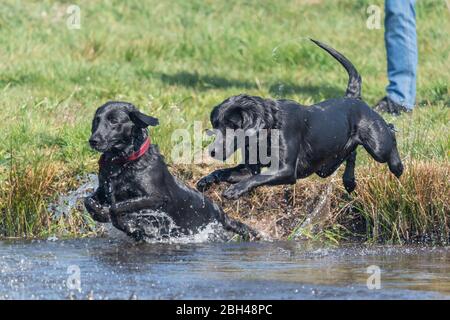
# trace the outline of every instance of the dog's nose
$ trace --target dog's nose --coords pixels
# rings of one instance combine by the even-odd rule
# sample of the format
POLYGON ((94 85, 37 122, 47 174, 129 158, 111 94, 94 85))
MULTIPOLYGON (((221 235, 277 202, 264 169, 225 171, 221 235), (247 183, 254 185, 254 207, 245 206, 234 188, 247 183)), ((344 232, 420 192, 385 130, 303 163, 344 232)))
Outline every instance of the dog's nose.
POLYGON ((90 138, 89 140, 89 144, 93 147, 97 146, 100 142, 98 139, 94 138, 90 138))

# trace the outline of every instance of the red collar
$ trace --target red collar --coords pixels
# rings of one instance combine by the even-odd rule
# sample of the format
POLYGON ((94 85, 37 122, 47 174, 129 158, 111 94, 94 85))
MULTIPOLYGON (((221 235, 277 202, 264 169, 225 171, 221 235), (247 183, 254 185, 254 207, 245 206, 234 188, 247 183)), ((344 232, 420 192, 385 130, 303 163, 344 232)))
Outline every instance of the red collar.
MULTIPOLYGON (((111 160, 112 163, 119 164, 124 164, 138 159, 144 155, 148 150, 151 144, 150 137, 147 137, 146 139, 139 149, 131 154, 131 155, 127 157, 123 157, 113 158, 111 160)), ((99 165, 105 164, 106 160, 104 154, 102 154, 99 160, 99 165)))
POLYGON ((151 144, 150 139, 148 136, 146 139, 139 149, 139 150, 134 152, 129 156, 125 158, 120 159, 125 162, 128 162, 136 160, 145 154, 148 150, 151 144))

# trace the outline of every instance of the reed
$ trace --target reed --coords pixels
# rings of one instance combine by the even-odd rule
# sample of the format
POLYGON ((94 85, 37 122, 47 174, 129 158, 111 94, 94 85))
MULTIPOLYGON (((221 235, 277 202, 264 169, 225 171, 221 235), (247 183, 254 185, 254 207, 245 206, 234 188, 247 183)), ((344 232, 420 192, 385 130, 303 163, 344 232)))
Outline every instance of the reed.
POLYGON ((73 178, 68 177, 67 173, 62 164, 55 161, 50 156, 46 159, 39 159, 28 165, 22 165, 12 157, 6 178, 0 186, 0 237, 43 238, 54 235, 65 237, 82 236, 91 234, 94 229, 93 220, 82 210, 75 210, 69 215, 56 218, 48 207, 50 203, 57 195, 74 187, 73 178))
MULTIPOLYGON (((332 178, 324 179, 312 177, 298 181, 294 186, 261 187, 236 201, 224 200, 221 194, 227 186, 217 186, 206 192, 208 196, 221 205, 228 214, 253 226, 271 238, 288 240, 301 238, 328 240, 335 244, 344 241, 359 241, 381 243, 424 243, 447 244, 450 240, 450 184, 449 177, 450 166, 448 162, 412 161, 405 162, 405 171, 400 180, 392 175, 386 166, 374 162, 357 168, 357 189, 349 196, 344 189, 341 181, 342 169, 332 178)), ((197 169, 187 177, 184 169, 180 175, 181 179, 188 177, 192 184, 204 173, 206 169, 197 169)))

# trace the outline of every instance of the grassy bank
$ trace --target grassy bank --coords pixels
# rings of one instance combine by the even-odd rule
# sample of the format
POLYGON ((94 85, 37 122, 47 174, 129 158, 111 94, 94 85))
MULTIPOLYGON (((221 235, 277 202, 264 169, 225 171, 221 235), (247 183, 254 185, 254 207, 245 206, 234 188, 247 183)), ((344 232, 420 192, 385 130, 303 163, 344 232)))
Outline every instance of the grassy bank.
MULTIPOLYGON (((264 96, 292 98, 306 105, 343 94, 347 78, 341 67, 327 55, 306 40, 308 36, 329 43, 350 58, 363 76, 363 97, 371 105, 383 96, 386 80, 383 29, 366 29, 367 7, 372 4, 382 5, 384 1, 225 1, 78 1, 81 11, 81 30, 71 30, 66 27, 66 2, 46 1, 21 2, 5 0, 0 8, 0 112, 1 116, 0 132, 3 142, 0 147, 0 235, 8 236, 86 235, 93 231, 92 222, 81 212, 55 221, 47 211, 48 204, 60 193, 77 187, 76 177, 96 170, 98 155, 91 151, 86 143, 94 110, 107 100, 118 99, 132 102, 145 111, 160 118, 161 126, 152 130, 153 140, 169 158, 172 144, 171 133, 176 128, 193 129, 193 121, 202 121, 207 128, 210 108, 228 96, 243 92, 264 96)), ((450 27, 449 14, 444 1, 422 0, 417 3, 419 50, 418 107, 413 115, 398 118, 386 117, 397 127, 400 153, 406 164, 406 171, 400 182, 390 178, 385 167, 374 163, 362 149, 358 156, 358 190, 349 198, 343 193, 338 175, 326 207, 332 213, 322 234, 331 239, 358 237, 364 239, 389 241, 448 238, 449 208, 449 81, 448 67, 450 44, 447 31, 450 27)), ((324 180, 313 177, 298 182, 295 187, 264 188, 241 201, 222 203, 230 214, 258 224, 271 235, 286 238, 292 237, 330 179, 324 180), (262 217, 255 208, 267 214, 262 217)), ((210 168, 188 166, 173 168, 188 184, 210 168)), ((221 202, 218 188, 209 195, 221 202)))
POLYGON ((342 241, 363 241, 393 243, 417 243, 422 242, 447 243, 450 236, 450 191, 448 179, 450 172, 450 164, 438 166, 434 162, 418 161, 407 161, 405 175, 399 180, 392 176, 386 167, 377 164, 361 166, 357 171, 357 179, 358 187, 355 193, 348 195, 343 187, 341 180, 342 171, 334 177, 326 180, 315 178, 298 181, 295 186, 274 187, 263 187, 238 201, 224 201, 220 195, 225 186, 208 192, 208 195, 223 206, 228 214, 240 219, 262 231, 266 235, 274 239, 295 239, 324 238, 336 243, 342 241))

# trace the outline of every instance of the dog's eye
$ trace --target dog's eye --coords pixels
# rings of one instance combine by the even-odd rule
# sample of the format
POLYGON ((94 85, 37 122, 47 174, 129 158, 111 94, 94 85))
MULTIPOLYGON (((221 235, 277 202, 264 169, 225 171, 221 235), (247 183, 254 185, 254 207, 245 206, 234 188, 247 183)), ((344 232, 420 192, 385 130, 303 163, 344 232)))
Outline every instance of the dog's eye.
POLYGON ((115 118, 110 118, 109 121, 111 124, 118 124, 118 120, 115 118))

